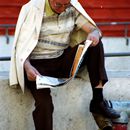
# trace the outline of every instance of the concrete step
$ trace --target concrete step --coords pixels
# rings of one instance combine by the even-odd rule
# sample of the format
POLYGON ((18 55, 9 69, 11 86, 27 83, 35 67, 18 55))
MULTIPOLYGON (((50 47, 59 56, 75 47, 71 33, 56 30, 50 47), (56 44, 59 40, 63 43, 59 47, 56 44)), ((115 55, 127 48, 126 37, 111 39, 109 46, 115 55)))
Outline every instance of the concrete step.
MULTIPOLYGON (((98 128, 90 112, 89 111, 89 104, 92 97, 92 93, 90 84, 89 79, 85 80, 79 79, 75 79, 70 82, 64 86, 60 88, 55 89, 51 89, 51 94, 53 98, 54 107, 55 107, 53 116, 54 122, 54 130, 98 130, 98 128)), ((31 113, 34 109, 34 101, 29 91, 27 89, 24 94, 22 93, 21 89, 17 88, 17 89, 10 88, 8 83, 8 73, 2 72, 1 75, 6 78, 2 79, 0 78, 0 129, 3 130, 35 130, 34 126, 31 113)), ((130 99, 130 82, 129 77, 123 77, 123 73, 122 72, 122 77, 119 77, 109 78, 109 82, 105 85, 104 90, 104 95, 106 99, 117 101, 129 101, 130 99)), ((129 129, 130 128, 130 124, 128 124, 129 129)))
POLYGON ((7 71, 0 71, 0 79, 8 79, 9 77, 9 72, 7 71))
POLYGON ((107 71, 108 77, 111 78, 130 78, 130 71, 107 71))

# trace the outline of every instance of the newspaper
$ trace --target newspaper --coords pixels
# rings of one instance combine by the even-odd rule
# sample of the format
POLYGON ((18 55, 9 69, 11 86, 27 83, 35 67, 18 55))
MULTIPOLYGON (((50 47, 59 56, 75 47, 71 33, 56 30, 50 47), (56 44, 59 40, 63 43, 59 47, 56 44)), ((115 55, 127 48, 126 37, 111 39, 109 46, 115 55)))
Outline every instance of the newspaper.
POLYGON ((67 83, 71 80, 71 77, 67 79, 58 78, 47 76, 38 76, 37 75, 36 80, 37 89, 46 88, 52 88, 59 87, 66 84, 67 83))
MULTIPOLYGON (((79 68, 84 58, 84 56, 89 46, 91 45, 92 41, 88 40, 85 41, 84 45, 81 45, 81 47, 83 47, 81 54, 79 54, 79 56, 77 57, 75 56, 75 59, 74 59, 73 66, 72 66, 72 72, 71 73, 72 73, 72 76, 74 78, 76 76, 77 72, 78 72, 79 68), (75 62, 75 61, 77 61, 75 62), (77 63, 76 63, 77 62, 77 63)), ((81 53, 77 51, 77 53, 81 53)), ((79 47, 80 47, 80 44, 79 47)))
MULTIPOLYGON (((70 77, 68 78, 58 78, 47 76, 43 76, 43 75, 41 76, 37 75, 36 80, 37 89, 46 88, 54 88, 62 86, 66 84, 71 80, 75 78, 76 75, 83 60, 85 54, 89 46, 91 45, 92 41, 88 40, 86 40, 84 46, 83 44, 83 48, 79 56, 77 58, 75 55, 74 61, 72 65, 72 68, 70 73, 70 77), (76 63, 75 61, 76 58, 76 63)), ((76 53, 79 53, 78 48, 76 53)))

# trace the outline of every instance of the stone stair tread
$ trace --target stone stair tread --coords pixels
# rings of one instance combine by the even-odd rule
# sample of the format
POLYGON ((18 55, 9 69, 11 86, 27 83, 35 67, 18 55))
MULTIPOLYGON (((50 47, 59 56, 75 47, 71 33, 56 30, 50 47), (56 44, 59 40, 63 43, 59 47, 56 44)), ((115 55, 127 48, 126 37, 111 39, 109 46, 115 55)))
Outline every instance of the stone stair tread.
POLYGON ((130 78, 130 71, 129 70, 127 71, 121 70, 123 71, 116 71, 112 70, 114 71, 107 71, 108 77, 113 78, 130 78))

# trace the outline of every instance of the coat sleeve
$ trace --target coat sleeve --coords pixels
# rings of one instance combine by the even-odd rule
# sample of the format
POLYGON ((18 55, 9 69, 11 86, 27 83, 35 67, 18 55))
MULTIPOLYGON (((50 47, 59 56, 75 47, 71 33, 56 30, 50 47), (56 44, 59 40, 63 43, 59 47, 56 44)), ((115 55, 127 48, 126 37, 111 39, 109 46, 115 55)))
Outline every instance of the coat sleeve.
POLYGON ((9 76, 9 85, 12 86, 18 85, 17 73, 16 68, 16 56, 17 42, 20 31, 20 29, 25 18, 27 13, 26 6, 25 4, 23 7, 22 5, 21 11, 20 11, 16 26, 15 31, 14 37, 14 41, 12 46, 11 55, 10 69, 9 76))

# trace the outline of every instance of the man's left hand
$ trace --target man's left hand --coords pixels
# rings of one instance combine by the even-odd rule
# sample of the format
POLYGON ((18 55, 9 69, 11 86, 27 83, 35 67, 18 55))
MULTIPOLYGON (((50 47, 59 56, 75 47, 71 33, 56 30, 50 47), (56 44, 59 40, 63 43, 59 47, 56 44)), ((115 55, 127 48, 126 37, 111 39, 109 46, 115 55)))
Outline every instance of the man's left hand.
POLYGON ((88 34, 87 40, 89 40, 93 41, 91 45, 92 46, 94 47, 95 46, 99 43, 100 36, 98 30, 95 30, 91 32, 88 34))

